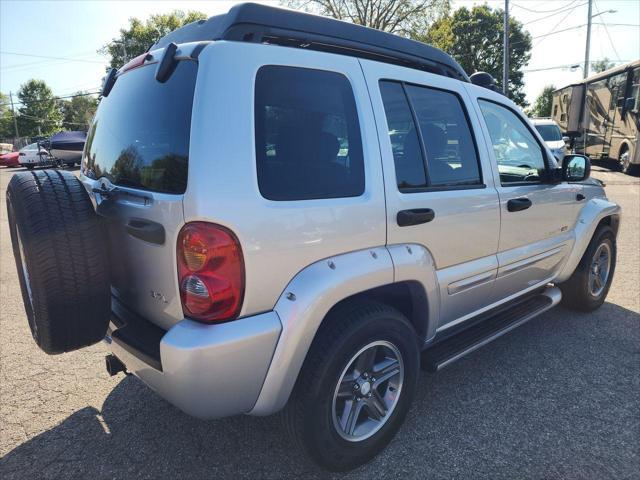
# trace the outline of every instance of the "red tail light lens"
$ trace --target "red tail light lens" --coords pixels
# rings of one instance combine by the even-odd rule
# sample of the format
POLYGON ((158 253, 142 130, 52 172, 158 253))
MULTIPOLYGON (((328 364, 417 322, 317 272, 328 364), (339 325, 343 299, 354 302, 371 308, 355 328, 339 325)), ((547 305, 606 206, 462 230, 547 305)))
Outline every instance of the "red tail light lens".
POLYGON ((191 318, 208 322, 219 322, 235 318, 239 314, 244 292, 244 268, 242 252, 238 240, 232 232, 224 227, 206 222, 194 222, 186 224, 179 233, 177 247, 178 277, 183 310, 184 314, 191 318))

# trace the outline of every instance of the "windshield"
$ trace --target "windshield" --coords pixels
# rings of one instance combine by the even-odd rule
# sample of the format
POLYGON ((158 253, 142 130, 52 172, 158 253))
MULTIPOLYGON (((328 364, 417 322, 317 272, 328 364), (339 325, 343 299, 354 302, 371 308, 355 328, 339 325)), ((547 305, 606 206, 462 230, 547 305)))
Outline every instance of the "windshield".
POLYGON ((535 125, 535 127, 542 137, 545 142, 550 141, 558 141, 562 140, 562 135, 560 130, 557 125, 535 125))
POLYGON ((166 193, 183 193, 186 189, 192 104, 198 63, 191 61, 180 61, 169 79, 164 84, 155 80, 156 64, 140 67, 125 73, 118 78, 109 96, 102 99, 87 138, 85 175, 95 179, 107 177, 113 184, 166 193))

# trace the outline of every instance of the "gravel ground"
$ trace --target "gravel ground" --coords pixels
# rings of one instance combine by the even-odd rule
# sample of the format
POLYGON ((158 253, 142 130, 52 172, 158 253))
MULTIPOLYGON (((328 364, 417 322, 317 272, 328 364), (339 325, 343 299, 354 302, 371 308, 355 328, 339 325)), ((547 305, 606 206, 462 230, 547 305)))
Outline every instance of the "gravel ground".
MULTIPOLYGON (((386 478, 589 479, 640 479, 640 179, 621 175, 604 164, 594 166, 593 175, 606 181, 608 195, 623 206, 624 216, 618 240, 618 267, 607 303, 594 314, 578 314, 558 307, 437 374, 423 373, 414 405, 405 424, 391 445, 373 462, 339 478, 352 479, 386 478)), ((303 460, 286 437, 276 417, 256 418, 242 417, 206 422, 195 420, 178 411, 132 377, 108 377, 104 367, 105 346, 100 345, 52 358, 39 351, 30 336, 19 292, 7 228, 4 190, 14 170, 0 169, 0 272, 1 276, 0 369, 0 477, 6 480, 17 478, 287 478, 331 478, 303 460)))

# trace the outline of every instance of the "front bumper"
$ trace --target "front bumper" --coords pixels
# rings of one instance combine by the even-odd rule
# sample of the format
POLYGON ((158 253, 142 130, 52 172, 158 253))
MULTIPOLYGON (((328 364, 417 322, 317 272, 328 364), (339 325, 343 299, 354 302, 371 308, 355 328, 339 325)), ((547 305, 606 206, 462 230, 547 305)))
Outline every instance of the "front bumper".
MULTIPOLYGON (((126 366, 128 372, 132 373, 168 401, 189 415, 204 419, 216 418, 249 412, 255 405, 263 385, 282 327, 278 315, 272 311, 221 324, 207 325, 186 319, 179 322, 159 338, 159 358, 154 358, 153 348, 145 350, 129 338, 117 335, 118 329, 136 321, 135 316, 124 312, 122 308, 114 309, 111 326, 113 330, 108 338, 113 352, 126 366)), ((137 327, 137 331, 144 334, 144 328, 137 327)))

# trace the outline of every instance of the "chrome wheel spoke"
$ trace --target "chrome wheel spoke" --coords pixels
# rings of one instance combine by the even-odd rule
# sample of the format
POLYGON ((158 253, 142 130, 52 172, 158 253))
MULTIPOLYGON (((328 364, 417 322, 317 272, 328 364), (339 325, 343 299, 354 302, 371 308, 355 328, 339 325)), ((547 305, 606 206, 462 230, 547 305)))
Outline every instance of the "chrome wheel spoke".
POLYGON ((397 359, 384 358, 386 359, 382 362, 378 363, 374 368, 373 373, 375 380, 373 384, 374 388, 380 385, 387 380, 391 378, 400 372, 400 365, 397 359))
POLYGON ((370 372, 373 368, 377 351, 377 347, 373 346, 361 354, 358 359, 356 363, 356 369, 359 374, 366 372, 370 372))
POLYGON ((340 398, 348 398, 352 397, 354 393, 354 389, 355 379, 353 375, 349 375, 342 379, 338 389, 337 396, 340 398))
POLYGON ((372 419, 379 421, 386 416, 387 408, 385 403, 383 399, 375 388, 374 388, 372 392, 372 396, 368 399, 367 406, 368 410, 372 419))
POLYGON ((346 402, 342 417, 341 425, 344 431, 349 435, 353 435, 354 432, 357 426, 357 421, 359 417, 363 407, 363 402, 355 400, 351 400, 346 402))

